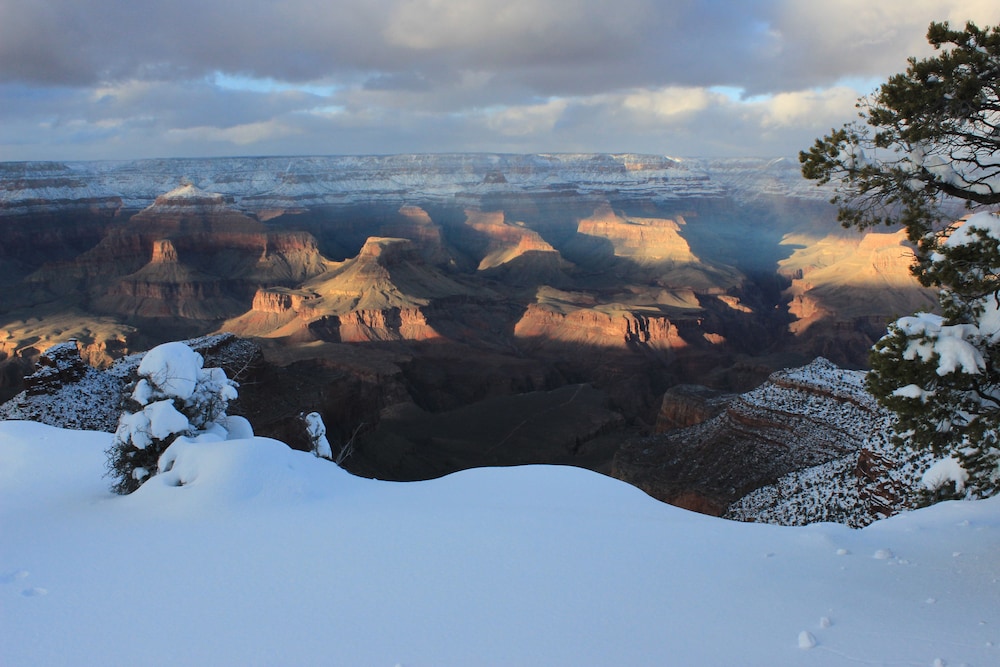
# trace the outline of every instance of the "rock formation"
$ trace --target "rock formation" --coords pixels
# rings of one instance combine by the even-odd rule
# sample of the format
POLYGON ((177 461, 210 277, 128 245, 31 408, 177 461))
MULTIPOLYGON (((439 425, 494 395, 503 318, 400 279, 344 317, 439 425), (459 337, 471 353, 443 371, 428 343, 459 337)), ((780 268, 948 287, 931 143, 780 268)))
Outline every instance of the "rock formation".
POLYGON ((373 237, 368 239, 356 257, 334 266, 324 273, 304 283, 299 290, 260 289, 254 297, 252 311, 224 324, 224 329, 244 334, 272 337, 294 337, 302 341, 308 337, 335 342, 355 342, 434 339, 441 337, 428 322, 422 309, 436 299, 475 295, 478 291, 457 282, 426 263, 413 242, 403 239, 373 237))
POLYGON ((572 284, 572 277, 567 273, 573 270, 573 264, 565 260, 557 250, 536 231, 529 228, 523 223, 512 223, 506 220, 505 211, 485 211, 466 209, 466 226, 475 232, 476 236, 460 232, 461 244, 469 250, 478 263, 476 270, 491 280, 516 287, 536 287, 540 285, 565 286, 572 284))
POLYGON ((43 267, 27 279, 32 286, 55 294, 66 293, 70 280, 97 313, 121 317, 128 321, 138 318, 207 321, 216 321, 245 311, 258 285, 294 285, 327 268, 311 236, 301 232, 273 231, 231 206, 222 195, 205 192, 186 184, 158 197, 152 205, 132 216, 129 222, 112 227, 96 246, 74 259, 69 265, 43 267))
POLYGON ((609 245, 617 261, 613 264, 621 271, 651 278, 658 284, 675 289, 688 289, 704 293, 719 294, 742 284, 743 276, 731 266, 721 266, 696 256, 680 232, 686 223, 682 216, 668 219, 620 215, 607 205, 602 205, 590 216, 579 221, 577 231, 579 235, 591 238, 590 246, 600 250, 602 241, 609 245))
POLYGON ((860 452, 867 436, 885 428, 884 413, 863 387, 863 374, 843 370, 822 358, 800 369, 776 372, 761 387, 732 399, 719 415, 694 425, 626 443, 615 457, 613 474, 666 502, 710 514, 722 514, 730 504, 758 488, 773 483, 783 475, 860 452))
POLYGON ((661 433, 694 426, 716 416, 725 410, 734 397, 701 385, 685 385, 673 386, 664 394, 656 420, 655 431, 661 433))
MULTIPOLYGON (((830 354, 831 349, 869 348, 885 331, 886 326, 893 316, 920 311, 932 311, 937 307, 936 291, 919 286, 909 269, 916 259, 903 230, 893 233, 831 234, 818 240, 791 234, 783 243, 802 246, 779 264, 779 273, 792 281, 785 293, 788 300, 788 312, 794 318, 788 327, 794 335, 808 341, 809 352, 830 354)), ((850 365, 849 359, 835 353, 833 360, 850 365)))
MULTIPOLYGON (((544 345, 549 342, 580 344, 600 347, 625 348, 638 345, 662 351, 687 347, 688 343, 681 337, 677 326, 669 319, 670 309, 654 303, 631 305, 619 302, 601 303, 587 293, 574 293, 543 287, 537 293, 535 303, 531 303, 514 327, 514 336, 523 341, 538 345, 544 345)), ((687 304, 689 312, 699 312, 697 299, 692 293, 687 304)), ((674 315, 683 313, 685 309, 675 309, 674 315)))

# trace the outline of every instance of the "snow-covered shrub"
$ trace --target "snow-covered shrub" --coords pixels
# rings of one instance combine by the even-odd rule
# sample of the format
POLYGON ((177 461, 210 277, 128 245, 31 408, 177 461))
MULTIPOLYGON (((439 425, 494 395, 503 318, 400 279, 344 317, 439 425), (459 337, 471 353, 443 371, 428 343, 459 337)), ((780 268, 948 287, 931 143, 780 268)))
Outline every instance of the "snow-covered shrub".
POLYGON ((317 457, 332 460, 333 456, 331 447, 326 435, 326 428, 324 423, 320 414, 316 412, 311 412, 302 416, 302 420, 305 426, 307 435, 309 439, 311 447, 311 452, 317 457))
MULTIPOLYGON (((229 402, 237 398, 237 386, 220 368, 203 368, 203 357, 183 343, 173 342, 158 346, 147 353, 137 369, 138 379, 134 384, 124 412, 120 417, 112 445, 107 451, 108 476, 113 480, 112 490, 123 495, 134 491, 149 477, 158 471, 161 455, 176 438, 182 435, 194 436, 205 431, 226 431, 226 424, 233 419, 225 415, 229 402)), ((249 426, 241 423, 237 425, 244 430, 249 426)))
POLYGON ((343 465, 345 460, 353 454, 355 441, 364 424, 359 424, 355 429, 351 437, 345 443, 332 446, 327 437, 327 430, 321 415, 317 411, 308 413, 300 413, 299 419, 303 426, 310 446, 310 450, 316 457, 330 460, 339 466, 343 465))

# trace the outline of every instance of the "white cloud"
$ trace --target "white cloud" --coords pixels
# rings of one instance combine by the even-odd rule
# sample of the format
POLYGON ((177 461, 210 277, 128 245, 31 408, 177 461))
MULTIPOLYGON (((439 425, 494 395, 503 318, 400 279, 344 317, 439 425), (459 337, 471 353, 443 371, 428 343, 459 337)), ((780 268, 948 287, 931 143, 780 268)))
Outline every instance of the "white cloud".
POLYGON ((273 120, 242 124, 229 127, 217 127, 203 126, 187 128, 173 128, 166 131, 166 138, 168 142, 190 144, 202 142, 232 144, 236 146, 248 146, 287 137, 297 133, 297 130, 278 120, 273 120))
POLYGON ((704 110, 710 105, 717 104, 722 100, 722 96, 705 88, 685 87, 670 87, 654 90, 639 90, 627 94, 621 99, 620 104, 624 109, 632 112, 666 118, 684 116, 704 110))
POLYGON ((569 105, 569 101, 565 99, 554 99, 541 104, 527 105, 491 110, 486 110, 480 113, 485 120, 486 127, 505 136, 525 137, 529 136, 538 137, 551 131, 569 105))
POLYGON ((812 90, 781 93, 748 105, 759 113, 762 127, 770 128, 797 127, 824 128, 830 125, 839 125, 852 119, 856 102, 861 93, 853 88, 839 86, 823 90, 812 90))

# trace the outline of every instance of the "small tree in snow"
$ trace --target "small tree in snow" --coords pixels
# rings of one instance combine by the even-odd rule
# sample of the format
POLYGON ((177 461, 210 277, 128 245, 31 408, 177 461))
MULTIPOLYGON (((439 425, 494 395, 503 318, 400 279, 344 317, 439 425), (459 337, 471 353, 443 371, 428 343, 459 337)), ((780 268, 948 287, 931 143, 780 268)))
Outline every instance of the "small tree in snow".
POLYGON ((229 402, 237 397, 236 383, 228 379, 221 368, 203 368, 203 357, 183 343, 174 342, 160 345, 147 353, 138 367, 138 379, 127 402, 127 408, 120 418, 112 445, 107 451, 108 476, 113 479, 112 490, 120 494, 128 494, 135 490, 149 477, 157 472, 161 454, 179 435, 192 435, 221 427, 229 402))
POLYGON ((336 456, 333 452, 333 448, 328 440, 326 427, 321 415, 317 412, 302 413, 299 417, 306 431, 307 437, 310 443, 310 451, 317 457, 332 461, 341 467, 345 460, 353 454, 355 441, 364 424, 359 424, 347 442, 339 446, 336 456))
POLYGON ((902 224, 916 249, 917 261, 912 270, 922 284, 940 288, 941 316, 921 313, 895 321, 873 351, 868 384, 872 393, 898 416, 897 439, 946 457, 924 478, 926 489, 938 499, 947 488, 953 496, 993 495, 1000 489, 1000 441, 1000 218, 994 213, 1000 205, 1000 27, 981 29, 969 22, 962 31, 953 29, 946 23, 931 23, 927 37, 939 54, 925 60, 910 59, 906 72, 895 76, 857 104, 864 123, 847 125, 816 142, 810 150, 799 155, 805 177, 836 184, 839 216, 844 225, 863 229, 880 224, 902 224), (962 207, 973 213, 966 221, 955 222, 962 207))
POLYGON ((307 436, 309 439, 311 447, 311 452, 317 457, 329 460, 333 460, 333 456, 331 447, 326 435, 326 428, 324 423, 320 414, 316 412, 311 412, 301 417, 306 429, 307 436))

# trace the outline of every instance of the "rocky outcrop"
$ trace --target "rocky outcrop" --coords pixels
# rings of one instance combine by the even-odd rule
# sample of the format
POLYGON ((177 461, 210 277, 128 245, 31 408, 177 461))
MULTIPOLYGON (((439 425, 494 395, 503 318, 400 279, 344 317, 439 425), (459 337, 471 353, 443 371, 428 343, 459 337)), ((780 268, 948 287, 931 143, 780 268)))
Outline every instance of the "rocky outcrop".
POLYGON ((732 266, 717 263, 697 256, 682 233, 687 223, 682 214, 671 218, 640 217, 617 212, 607 204, 602 204, 588 217, 578 220, 577 237, 569 245, 573 252, 570 256, 577 263, 603 264, 609 269, 642 282, 651 283, 670 289, 687 289, 706 295, 722 295, 740 287, 746 278, 732 266))
POLYGON ((922 495, 922 474, 936 459, 930 451, 916 451, 892 441, 892 414, 884 411, 875 416, 860 449, 817 466, 791 472, 772 483, 757 489, 730 505, 724 516, 736 520, 771 523, 783 525, 803 525, 819 522, 836 522, 859 528, 909 508, 915 499, 922 495))
POLYGON ((470 296, 474 291, 454 281, 426 262, 421 252, 407 239, 373 237, 368 239, 355 258, 343 262, 295 290, 270 288, 257 290, 251 311, 225 323, 222 328, 246 335, 273 337, 310 338, 333 342, 359 342, 439 339, 441 335, 429 323, 423 310, 432 300, 460 295, 470 296))
POLYGON ((96 246, 75 258, 68 266, 45 266, 27 279, 35 290, 60 294, 79 289, 97 312, 129 318, 165 318, 202 321, 219 320, 245 311, 256 288, 261 285, 295 285, 327 268, 311 235, 303 232, 269 230, 266 226, 232 207, 225 196, 184 185, 156 198, 152 205, 134 215, 127 223, 112 227, 96 246))
POLYGON ((476 268, 484 277, 516 287, 537 287, 544 284, 562 288, 573 283, 569 274, 574 268, 573 264, 565 260, 559 252, 538 233, 522 223, 508 221, 503 211, 483 211, 470 209, 465 211, 467 228, 476 234, 465 232, 459 234, 463 246, 470 249, 478 264, 476 268))
POLYGON ((783 243, 803 245, 789 257, 779 263, 779 273, 792 281, 785 293, 789 301, 789 312, 794 318, 789 330, 798 335, 804 333, 816 322, 851 322, 871 316, 931 309, 937 305, 935 291, 920 286, 910 270, 916 259, 903 230, 892 233, 868 233, 861 235, 832 234, 818 241, 791 235, 783 243))
POLYGON ((392 308, 380 310, 355 310, 340 317, 339 328, 337 338, 342 342, 360 342, 406 340, 420 341, 437 339, 441 337, 427 322, 426 318, 419 308, 392 308))
POLYGON ((615 457, 614 475, 633 484, 661 500, 711 514, 722 514, 732 502, 790 472, 801 470, 852 454, 856 456, 875 423, 880 423, 884 414, 863 387, 863 374, 842 370, 824 359, 818 359, 804 368, 776 373, 762 386, 732 400, 721 414, 697 425, 626 443, 615 457))
POLYGON ((631 306, 621 303, 601 303, 592 294, 567 292, 545 287, 537 291, 536 302, 529 305, 514 326, 513 335, 522 342, 542 345, 549 343, 588 345, 600 347, 623 348, 639 346, 663 351, 687 347, 688 343, 681 336, 677 325, 668 318, 665 310, 654 305, 644 306, 631 306))
POLYGON ((578 225, 578 234, 606 239, 613 245, 615 256, 628 258, 637 262, 658 262, 695 263, 699 260, 692 252, 690 246, 679 233, 684 218, 676 220, 650 218, 622 217, 616 214, 607 204, 598 208, 591 217, 581 220, 578 225))
POLYGON ((514 334, 517 338, 541 341, 581 344, 603 347, 625 347, 640 344, 659 349, 670 349, 686 347, 687 343, 681 337, 676 326, 666 316, 629 311, 623 308, 602 310, 582 308, 566 311, 556 310, 540 304, 531 304, 515 326, 514 334))
POLYGON ((29 376, 25 378, 25 391, 28 396, 35 396, 53 392, 65 384, 78 382, 82 379, 89 367, 81 357, 76 341, 70 341, 50 347, 39 358, 36 365, 36 370, 29 376))
POLYGON ((466 210, 466 224, 487 239, 486 251, 477 268, 481 271, 496 267, 529 251, 557 253, 555 249, 536 232, 520 224, 507 222, 503 211, 494 211, 486 212, 475 210, 466 210))
POLYGON ((716 416, 725 410, 728 404, 733 400, 734 396, 699 385, 685 385, 672 386, 664 395, 657 417, 655 428, 656 432, 661 433, 696 425, 716 416))
POLYGON ((297 290, 277 287, 257 289, 252 304, 252 309, 257 312, 278 314, 297 313, 304 311, 313 301, 320 298, 318 294, 305 290, 297 290))
POLYGON ((179 263, 177 251, 170 239, 162 239, 153 242, 152 256, 150 262, 152 264, 175 264, 179 263))

